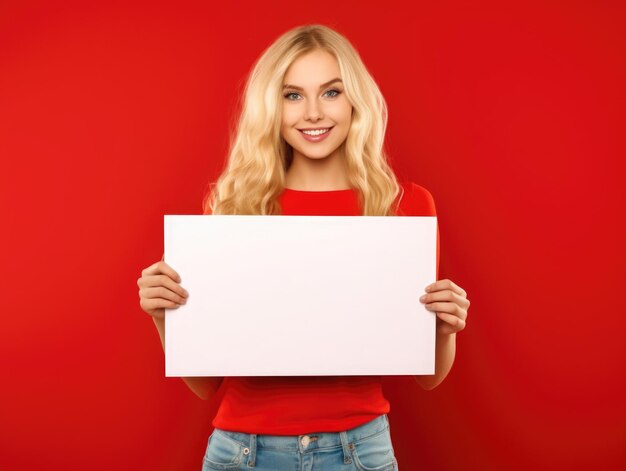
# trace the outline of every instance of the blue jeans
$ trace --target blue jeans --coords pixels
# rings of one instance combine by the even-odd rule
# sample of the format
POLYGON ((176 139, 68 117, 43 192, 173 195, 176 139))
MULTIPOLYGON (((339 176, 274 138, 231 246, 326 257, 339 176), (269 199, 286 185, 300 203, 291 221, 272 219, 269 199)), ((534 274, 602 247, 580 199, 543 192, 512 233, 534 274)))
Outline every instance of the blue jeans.
POLYGON ((387 414, 384 414, 360 426, 343 432, 323 432, 306 435, 281 436, 275 435, 259 435, 227 431, 215 428, 209 439, 203 462, 203 471, 220 470, 279 471, 399 471, 392 444, 387 414))

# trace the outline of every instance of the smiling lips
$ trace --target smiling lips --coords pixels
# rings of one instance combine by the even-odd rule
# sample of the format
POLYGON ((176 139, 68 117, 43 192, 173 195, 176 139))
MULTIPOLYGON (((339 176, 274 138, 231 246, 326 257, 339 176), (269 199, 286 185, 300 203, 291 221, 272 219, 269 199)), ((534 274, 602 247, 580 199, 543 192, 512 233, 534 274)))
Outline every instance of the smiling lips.
POLYGON ((325 139, 331 131, 333 127, 327 128, 321 128, 299 129, 301 134, 307 141, 312 142, 319 142, 325 139))

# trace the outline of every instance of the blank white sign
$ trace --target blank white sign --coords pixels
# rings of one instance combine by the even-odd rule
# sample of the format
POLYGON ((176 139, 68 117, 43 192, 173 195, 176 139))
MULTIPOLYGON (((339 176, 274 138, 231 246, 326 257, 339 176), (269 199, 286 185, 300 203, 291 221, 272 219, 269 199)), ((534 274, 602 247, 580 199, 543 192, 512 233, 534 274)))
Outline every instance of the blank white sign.
POLYGON ((181 275, 181 285, 190 293, 186 304, 165 311, 165 376, 259 376, 410 375, 434 374, 436 316, 418 300, 426 286, 436 281, 436 217, 398 216, 164 215, 164 261, 181 275))

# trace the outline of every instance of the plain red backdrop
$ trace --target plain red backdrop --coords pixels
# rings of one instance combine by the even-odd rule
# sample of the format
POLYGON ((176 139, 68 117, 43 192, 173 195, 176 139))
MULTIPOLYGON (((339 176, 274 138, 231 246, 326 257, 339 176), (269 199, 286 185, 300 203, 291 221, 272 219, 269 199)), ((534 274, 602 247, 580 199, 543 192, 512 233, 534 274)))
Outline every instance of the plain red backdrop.
POLYGON ((177 378, 164 378, 164 357, 153 322, 139 307, 136 281, 142 269, 162 258, 164 214, 199 214, 206 183, 215 180, 223 167, 229 129, 247 72, 262 50, 287 29, 305 23, 325 23, 351 39, 388 100, 390 114, 387 145, 397 175, 429 188, 436 201, 441 235, 440 278, 449 278, 467 290, 471 303, 467 328, 458 335, 456 363, 445 382, 431 392, 423 391, 406 377, 385 378, 385 392, 391 403, 391 432, 401 470, 617 469, 623 466, 626 423, 623 288, 624 250, 622 172, 626 69, 624 2, 436 2, 383 2, 373 7, 352 1, 331 4, 271 3, 61 2, 13 1, 0 5, 0 135, 2 215, 2 297, 0 419, 0 469, 199 470, 217 403, 201 401, 177 378))

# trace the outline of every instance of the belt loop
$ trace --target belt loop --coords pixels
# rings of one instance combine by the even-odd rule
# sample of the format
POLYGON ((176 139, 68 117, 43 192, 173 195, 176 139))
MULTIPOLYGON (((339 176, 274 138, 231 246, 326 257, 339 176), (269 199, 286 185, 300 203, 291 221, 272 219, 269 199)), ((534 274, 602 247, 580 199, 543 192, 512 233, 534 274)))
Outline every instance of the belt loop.
POLYGON ((255 434, 251 434, 250 437, 250 455, 248 458, 247 468, 248 467, 250 468, 255 466, 256 451, 257 439, 257 435, 255 434))
POLYGON ((347 432, 343 431, 340 434, 344 456, 344 464, 351 464, 352 462, 350 449, 351 451, 354 447, 354 444, 348 444, 347 432))

